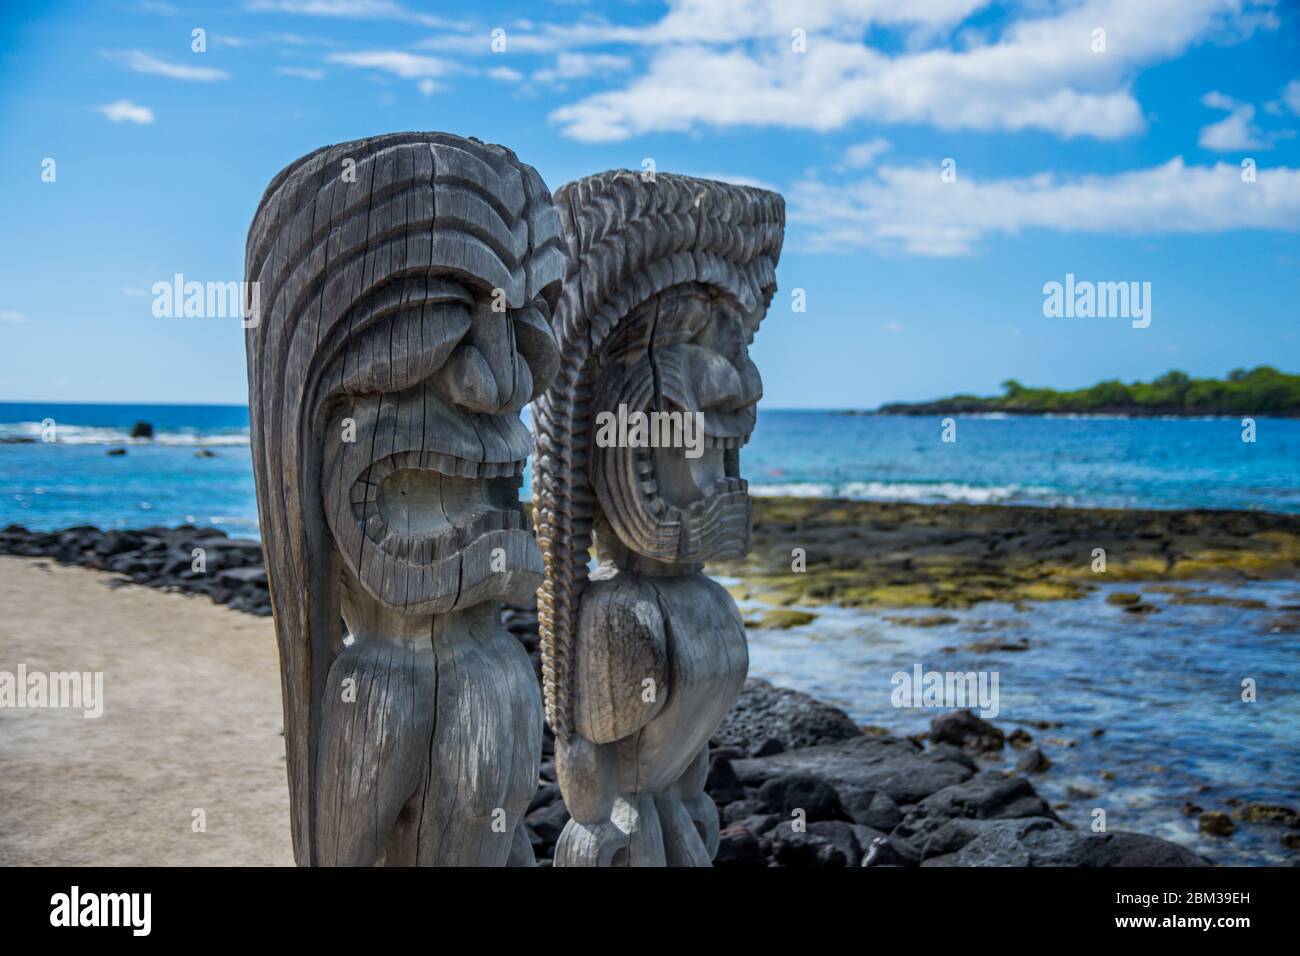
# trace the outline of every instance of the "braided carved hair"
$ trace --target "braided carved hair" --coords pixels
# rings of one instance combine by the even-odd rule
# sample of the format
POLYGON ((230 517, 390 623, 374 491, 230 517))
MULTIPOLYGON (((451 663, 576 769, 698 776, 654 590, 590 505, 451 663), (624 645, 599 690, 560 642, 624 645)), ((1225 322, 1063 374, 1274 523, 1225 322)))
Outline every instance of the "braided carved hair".
POLYGON ((538 595, 545 706, 548 720, 558 738, 569 739, 573 714, 571 662, 598 503, 588 472, 592 403, 602 346, 638 306, 668 289, 689 283, 713 286, 735 298, 747 312, 765 309, 775 290, 775 272, 784 234, 784 201, 780 195, 760 189, 664 173, 649 181, 633 171, 610 171, 569 183, 554 194, 568 251, 564 287, 551 321, 563 362, 554 382, 534 403, 533 517, 546 573, 538 595))

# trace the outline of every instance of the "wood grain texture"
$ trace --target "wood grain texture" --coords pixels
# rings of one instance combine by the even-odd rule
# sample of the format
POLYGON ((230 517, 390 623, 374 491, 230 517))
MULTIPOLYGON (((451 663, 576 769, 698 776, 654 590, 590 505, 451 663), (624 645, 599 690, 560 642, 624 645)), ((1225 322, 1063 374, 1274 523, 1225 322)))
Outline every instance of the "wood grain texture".
POLYGON ((783 200, 771 192, 686 177, 610 172, 565 185, 556 195, 568 253, 564 290, 552 320, 561 358, 556 378, 535 402, 534 512, 546 575, 538 593, 546 715, 556 734, 557 775, 572 818, 556 844, 556 866, 708 866, 717 848, 718 817, 704 789, 708 740, 739 692, 748 666, 744 627, 729 594, 699 571, 705 559, 742 556, 750 545, 750 504, 738 457, 752 430, 762 384, 747 349, 773 295, 784 224, 783 200), (704 426, 689 446, 685 432, 661 447, 602 439, 600 415, 625 412, 689 416, 704 426), (589 551, 594 543, 601 567, 589 580, 589 551))
POLYGON ((541 177, 506 149, 443 133, 400 133, 325 147, 291 164, 271 181, 249 231, 245 274, 258 291, 259 315, 247 332, 252 451, 264 548, 280 653, 295 856, 300 865, 499 865, 530 862, 515 831, 536 785, 541 739, 540 698, 525 653, 498 625, 498 600, 525 597, 541 580, 541 558, 516 498, 531 439, 517 412, 555 373, 560 361, 548 319, 559 295, 563 262, 559 221, 541 177))

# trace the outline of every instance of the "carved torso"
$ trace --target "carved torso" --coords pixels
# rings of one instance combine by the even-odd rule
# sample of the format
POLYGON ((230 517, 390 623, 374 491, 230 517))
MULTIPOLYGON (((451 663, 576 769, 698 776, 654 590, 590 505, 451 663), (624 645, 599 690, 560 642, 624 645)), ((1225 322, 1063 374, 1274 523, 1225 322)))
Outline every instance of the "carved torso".
POLYGON ((677 781, 700 752, 737 695, 747 672, 748 652, 744 626, 731 596, 719 585, 700 572, 677 576, 651 576, 621 571, 605 579, 593 581, 584 593, 579 626, 577 720, 580 732, 594 740, 618 740, 626 728, 606 726, 587 710, 596 701, 603 703, 611 687, 624 687, 626 698, 615 712, 646 717, 638 735, 623 746, 632 751, 632 759, 621 763, 621 787, 660 790, 677 781), (616 641, 623 645, 623 656, 588 653, 589 646, 616 641), (636 654, 637 645, 657 652, 636 654))

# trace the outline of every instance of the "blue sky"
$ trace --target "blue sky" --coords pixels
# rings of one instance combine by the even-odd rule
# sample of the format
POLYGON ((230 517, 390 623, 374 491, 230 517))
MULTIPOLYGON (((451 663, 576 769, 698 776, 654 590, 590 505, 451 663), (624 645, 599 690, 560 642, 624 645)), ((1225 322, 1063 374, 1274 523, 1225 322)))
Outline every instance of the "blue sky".
POLYGON ((1175 366, 1200 376, 1265 363, 1300 372, 1300 17, 1296 3, 1249 0, 881 0, 399 3, 386 0, 129 0, 76 3, 5 1, 0 26, 0 401, 243 402, 246 396, 242 329, 231 319, 155 319, 150 287, 179 273, 197 282, 241 280, 246 228, 267 181, 290 160, 323 144, 403 129, 441 129, 509 145, 554 188, 581 175, 653 160, 657 169, 762 184, 785 194, 789 221, 776 299, 753 347, 771 407, 861 407, 963 391, 994 392, 1004 378, 1060 387, 1155 376, 1175 366), (1139 330, 1123 319, 1045 318, 1043 286, 1070 273, 1083 280, 1151 282, 1152 324, 1139 330), (805 289, 806 312, 792 311, 792 290, 805 289), (192 50, 194 29, 206 30, 206 52, 192 50), (43 182, 44 160, 55 160, 55 181, 43 182), (1254 160, 1254 182, 1243 182, 1244 159, 1254 160), (493 30, 504 31, 505 50, 493 52, 493 30), (942 177, 944 159, 955 160, 955 180, 942 177))

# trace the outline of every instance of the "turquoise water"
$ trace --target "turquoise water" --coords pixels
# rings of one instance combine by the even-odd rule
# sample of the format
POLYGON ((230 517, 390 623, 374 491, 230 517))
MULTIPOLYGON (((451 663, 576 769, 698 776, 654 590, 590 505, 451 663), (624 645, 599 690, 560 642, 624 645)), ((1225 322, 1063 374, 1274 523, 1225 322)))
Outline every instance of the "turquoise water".
MULTIPOLYGON (((1264 600, 1267 610, 1174 604, 1167 593, 1142 592, 1160 611, 1135 618, 1104 602, 1105 589, 1084 599, 1012 607, 992 603, 953 613, 958 622, 934 629, 909 626, 896 614, 818 607, 815 623, 786 631, 750 631, 751 673, 837 703, 860 721, 908 733, 925 730, 934 712, 892 708, 890 676, 920 663, 925 669, 999 672, 1002 727, 1046 720, 1062 722, 1060 728, 1030 731, 1056 765, 1034 782, 1066 820, 1085 828, 1095 807, 1107 809, 1109 828, 1154 833, 1186 843, 1220 863, 1294 862, 1274 829, 1242 825, 1230 841, 1200 836, 1182 803, 1229 811, 1229 799, 1294 804, 1300 799, 1300 647, 1295 640, 1294 611, 1300 609, 1300 583, 1265 582, 1230 591, 1198 585, 1206 593, 1264 600), (977 651, 968 645, 990 637, 1030 644, 1025 651, 977 651), (1238 696, 1242 677, 1258 681, 1259 703, 1243 704, 1238 696)), ((942 443, 938 418, 867 417, 796 411, 765 411, 741 462, 755 492, 915 501, 1173 508, 1208 507, 1300 512, 1300 420, 1259 419, 1255 444, 1242 443, 1238 420, 1011 419, 959 418, 956 444, 942 443)), ((50 529, 85 523, 109 527, 180 524, 215 525, 237 535, 257 534, 245 407, 0 405, 0 523, 50 529), (126 434, 139 419, 155 425, 155 440, 131 442, 126 434), (40 422, 54 418, 58 441, 43 443, 40 422)))
POLYGON ((1241 419, 1142 419, 1055 417, 956 417, 956 442, 943 443, 941 417, 851 416, 815 412, 777 411, 761 413, 754 440, 742 455, 743 470, 756 494, 797 494, 905 501, 1065 505, 1086 507, 1221 508, 1300 512, 1300 419, 1258 419, 1255 443, 1242 442, 1241 419))
MULTIPOLYGON (((1242 443, 1239 419, 1196 420, 960 417, 954 443, 943 443, 939 418, 852 416, 825 412, 762 410, 752 442, 742 454, 742 468, 755 494, 787 494, 905 501, 1170 508, 1251 508, 1300 514, 1300 420, 1259 419, 1255 443, 1242 443)), ((245 406, 151 406, 0 404, 0 526, 15 522, 42 530, 84 523, 108 527, 190 523, 217 525, 237 534, 257 533, 245 406), (127 437, 134 421, 152 422, 156 439, 132 442, 127 437), (42 420, 54 420, 56 442, 42 442, 42 420), (126 455, 108 456, 109 448, 127 448, 126 455)))
MULTIPOLYGON (((927 731, 936 709, 894 707, 892 675, 925 671, 999 674, 997 726, 1025 729, 1054 764, 1048 772, 1033 776, 1034 784, 1065 821, 1087 830, 1095 807, 1106 810, 1108 829, 1149 833, 1179 842, 1222 864, 1294 864, 1300 855, 1281 844, 1282 827, 1241 824, 1230 839, 1200 835, 1195 814, 1185 814, 1183 804, 1231 813, 1236 801, 1296 806, 1300 791, 1300 581, 1271 581, 1237 586, 1191 585, 1195 599, 1219 597, 1262 602, 1261 608, 1179 603, 1177 593, 1135 583, 1108 585, 1080 600, 1009 605, 994 602, 945 613, 957 620, 941 627, 908 626, 909 612, 807 608, 820 616, 810 624, 787 630, 750 630, 750 671, 779 685, 797 688, 842 707, 857 721, 908 734, 927 731), (1140 591, 1156 612, 1134 616, 1105 601, 1111 591, 1140 591), (1242 680, 1254 680, 1258 699, 1242 701, 1242 680)), ((1001 756, 983 763, 1008 770, 1021 753, 1008 747, 1001 756)), ((744 611, 762 608, 753 602, 740 602, 744 611)))
POLYGON ((0 526, 17 523, 40 531, 80 524, 113 527, 173 526, 185 523, 217 526, 237 535, 257 534, 257 519, 248 436, 248 414, 245 406, 160 406, 0 404, 0 526), (132 425, 138 421, 151 422, 156 434, 152 441, 128 439, 132 425), (54 442, 44 442, 42 422, 54 421, 54 442), (110 457, 108 450, 124 448, 128 454, 110 457), (213 457, 197 457, 201 450, 213 457))

